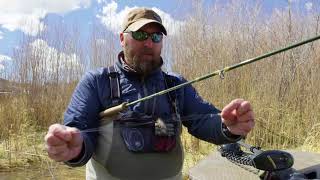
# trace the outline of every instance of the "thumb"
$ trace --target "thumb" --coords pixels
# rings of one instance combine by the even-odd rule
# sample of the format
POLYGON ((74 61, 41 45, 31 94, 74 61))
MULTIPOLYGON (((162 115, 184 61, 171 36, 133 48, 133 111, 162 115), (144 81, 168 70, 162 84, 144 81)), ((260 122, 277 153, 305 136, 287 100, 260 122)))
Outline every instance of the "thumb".
POLYGON ((67 131, 67 128, 69 127, 59 124, 55 124, 54 126, 53 124, 52 130, 52 134, 60 139, 64 141, 70 141, 72 138, 71 134, 67 131))
POLYGON ((75 128, 68 128, 67 130, 70 134, 71 137, 70 142, 70 146, 78 146, 82 145, 83 141, 83 138, 81 134, 79 129, 75 128))
POLYGON ((221 116, 222 118, 222 122, 227 125, 232 125, 237 120, 237 116, 236 111, 239 107, 240 106, 242 101, 244 101, 241 99, 236 99, 232 101, 222 109, 221 116))
POLYGON ((67 127, 61 124, 54 124, 49 127, 49 129, 48 134, 52 134, 55 137, 61 140, 62 141, 66 141, 70 140, 70 135, 67 131, 67 127))

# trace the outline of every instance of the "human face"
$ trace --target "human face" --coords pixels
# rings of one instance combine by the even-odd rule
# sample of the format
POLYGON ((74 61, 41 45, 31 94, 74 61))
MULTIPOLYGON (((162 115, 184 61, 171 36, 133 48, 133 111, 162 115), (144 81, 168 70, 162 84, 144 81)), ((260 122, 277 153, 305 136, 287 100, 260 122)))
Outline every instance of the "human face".
POLYGON ((161 63, 161 56, 160 58, 162 47, 162 38, 160 42, 153 42, 149 34, 155 33, 160 33, 161 31, 160 27, 155 24, 151 23, 142 27, 139 31, 147 32, 149 35, 147 39, 142 41, 137 40, 133 38, 131 33, 121 33, 120 38, 121 44, 123 48, 125 62, 133 69, 138 73, 145 76, 149 74, 155 70, 160 67, 161 63))

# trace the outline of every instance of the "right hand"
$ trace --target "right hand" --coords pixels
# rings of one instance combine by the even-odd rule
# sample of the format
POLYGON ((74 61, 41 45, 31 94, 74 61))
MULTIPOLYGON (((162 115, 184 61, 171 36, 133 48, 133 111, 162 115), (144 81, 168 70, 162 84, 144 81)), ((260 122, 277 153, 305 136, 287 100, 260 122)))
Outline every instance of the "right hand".
POLYGON ((49 157, 54 160, 59 162, 64 161, 68 161, 77 157, 80 153, 83 147, 83 138, 80 133, 79 129, 62 125, 60 124, 54 124, 50 126, 45 138, 46 149, 49 157))

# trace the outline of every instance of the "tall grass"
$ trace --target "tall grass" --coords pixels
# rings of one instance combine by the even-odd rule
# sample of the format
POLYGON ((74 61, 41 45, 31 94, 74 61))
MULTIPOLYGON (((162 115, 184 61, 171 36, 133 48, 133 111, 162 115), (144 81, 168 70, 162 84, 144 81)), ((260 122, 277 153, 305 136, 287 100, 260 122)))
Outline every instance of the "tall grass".
MULTIPOLYGON (((247 142, 267 148, 298 148, 310 151, 320 151, 319 117, 320 103, 319 89, 320 85, 320 42, 314 42, 309 44, 226 73, 224 79, 214 78, 195 84, 198 91, 208 101, 221 108, 234 98, 243 98, 251 101, 256 117, 256 128, 247 138, 247 142)), ((62 121, 62 115, 68 103, 73 90, 77 82, 88 66, 92 68, 109 65, 116 59, 117 53, 120 49, 118 38, 95 26, 87 45, 79 44, 80 33, 77 27, 68 28, 57 24, 56 30, 46 31, 34 38, 22 38, 20 48, 15 51, 14 59, 16 67, 12 72, 10 79, 20 83, 20 90, 11 95, 0 96, 0 139, 6 152, 30 147, 30 141, 27 137, 30 133, 46 131, 50 124, 62 121), (55 52, 42 41, 33 41, 40 37, 64 52, 55 52), (24 140, 29 143, 20 143, 24 140)), ((171 61, 173 69, 190 79, 262 54, 290 44, 319 34, 320 15, 315 12, 304 13, 293 11, 289 3, 287 9, 279 9, 268 15, 262 14, 260 3, 252 4, 242 1, 231 1, 225 5, 217 4, 207 7, 199 1, 194 1, 193 10, 178 33, 165 39, 165 44, 164 55, 171 58, 165 61, 171 61)), ((197 156, 187 156, 187 167, 189 162, 193 162, 209 152, 213 146, 200 141, 190 136, 184 132, 183 139, 187 152, 197 156)), ((0 157, 10 157, 13 155, 0 151, 0 157)), ((43 136, 35 136, 38 142, 43 140, 43 136)), ((43 151, 38 148, 37 153, 43 151)))
MULTIPOLYGON (((257 119, 257 128, 248 138, 252 143, 269 147, 292 147, 301 146, 310 132, 308 131, 317 123, 319 106, 319 56, 317 52, 319 48, 319 41, 309 44, 246 66, 227 73, 224 80, 217 78, 195 85, 203 96, 211 102, 222 108, 226 103, 235 98, 242 97, 251 101, 255 110, 257 119)), ((186 26, 172 43, 176 43, 174 51, 175 70, 185 75, 190 79, 223 67, 237 63, 243 60, 257 56, 316 35, 318 31, 319 20, 318 15, 293 13, 290 8, 282 11, 276 11, 268 18, 263 18, 258 4, 254 6, 247 6, 243 3, 236 4, 232 3, 223 8, 218 6, 210 8, 210 11, 203 11, 201 6, 196 8, 195 15, 192 14, 186 26), (229 20, 224 23, 220 19, 229 20)))

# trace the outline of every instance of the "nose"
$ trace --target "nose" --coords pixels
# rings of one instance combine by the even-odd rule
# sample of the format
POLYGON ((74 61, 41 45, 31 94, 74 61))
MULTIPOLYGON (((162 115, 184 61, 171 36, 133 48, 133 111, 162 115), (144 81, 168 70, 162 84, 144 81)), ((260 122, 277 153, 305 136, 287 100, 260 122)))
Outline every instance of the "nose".
POLYGON ((153 43, 151 37, 149 36, 144 42, 144 46, 150 48, 154 47, 153 46, 153 43))

